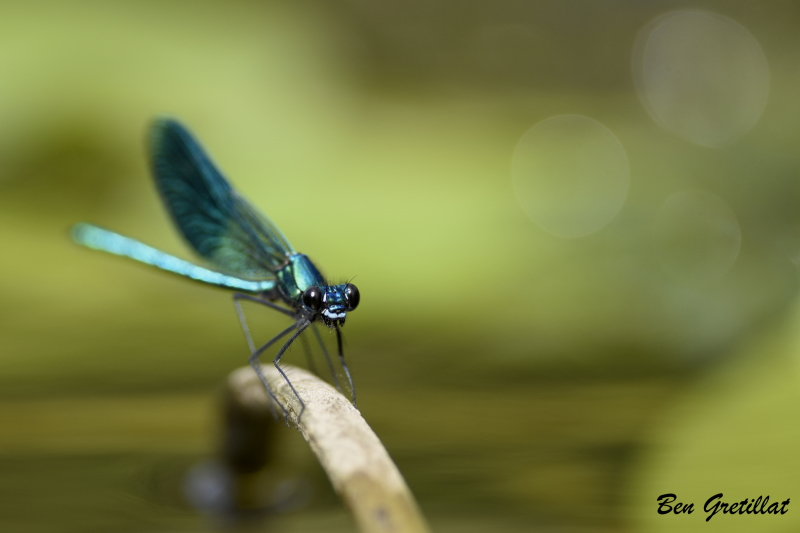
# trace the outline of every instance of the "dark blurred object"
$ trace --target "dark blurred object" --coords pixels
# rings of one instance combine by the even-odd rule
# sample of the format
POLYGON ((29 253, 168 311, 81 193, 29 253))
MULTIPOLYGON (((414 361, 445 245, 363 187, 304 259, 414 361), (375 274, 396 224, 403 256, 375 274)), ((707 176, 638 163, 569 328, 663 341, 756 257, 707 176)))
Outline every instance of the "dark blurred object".
POLYGON ((273 412, 264 407, 255 407, 251 409, 242 409, 230 391, 226 388, 223 399, 223 417, 225 430, 222 435, 223 439, 221 447, 222 461, 230 470, 238 474, 251 474, 268 466, 273 454, 278 423, 273 412))
POLYGON ((309 502, 312 492, 310 484, 302 479, 279 479, 269 467, 274 461, 276 444, 282 424, 270 410, 262 405, 254 404, 245 409, 227 386, 222 394, 222 418, 220 456, 217 460, 205 461, 195 465, 186 475, 184 486, 185 497, 195 508, 205 513, 217 516, 225 523, 235 524, 263 519, 272 514, 289 511, 303 506, 309 502))

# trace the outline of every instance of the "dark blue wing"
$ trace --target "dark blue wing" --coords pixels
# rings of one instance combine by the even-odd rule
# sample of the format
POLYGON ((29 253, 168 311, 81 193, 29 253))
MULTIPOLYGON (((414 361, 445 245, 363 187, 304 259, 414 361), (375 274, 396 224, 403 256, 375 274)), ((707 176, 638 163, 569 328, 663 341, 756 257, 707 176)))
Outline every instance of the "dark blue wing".
POLYGON ((294 253, 292 247, 274 224, 252 207, 230 186, 186 128, 172 118, 158 118, 152 126, 150 136, 151 165, 156 184, 167 209, 180 232, 202 258, 223 271, 250 280, 268 279, 286 263, 288 254, 294 253))

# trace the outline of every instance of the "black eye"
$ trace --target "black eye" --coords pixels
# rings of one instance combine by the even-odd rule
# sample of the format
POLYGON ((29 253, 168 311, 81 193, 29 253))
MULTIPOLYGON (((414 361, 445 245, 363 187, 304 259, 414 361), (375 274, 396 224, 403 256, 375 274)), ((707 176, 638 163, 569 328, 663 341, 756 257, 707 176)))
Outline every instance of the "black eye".
POLYGON ((305 290, 302 296, 303 303, 309 308, 315 311, 319 311, 322 307, 322 293, 319 287, 313 286, 305 290))
POLYGON ((358 290, 356 286, 348 283, 345 287, 345 294, 347 298, 348 302, 348 311, 352 311, 358 306, 360 299, 360 295, 358 290))

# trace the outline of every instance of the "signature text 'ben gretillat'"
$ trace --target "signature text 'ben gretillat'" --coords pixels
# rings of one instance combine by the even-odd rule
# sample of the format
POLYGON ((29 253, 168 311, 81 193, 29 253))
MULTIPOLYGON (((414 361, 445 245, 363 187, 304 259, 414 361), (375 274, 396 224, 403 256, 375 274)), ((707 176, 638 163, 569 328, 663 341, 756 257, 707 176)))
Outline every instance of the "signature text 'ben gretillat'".
MULTIPOLYGON (((789 497, 780 503, 776 502, 769 504, 770 496, 754 498, 729 503, 722 501, 723 493, 718 493, 706 500, 703 509, 707 513, 706 522, 718 513, 735 515, 752 514, 763 514, 782 515, 788 513, 789 497)), ((662 514, 693 514, 695 504, 678 502, 676 494, 666 493, 657 498, 658 506, 657 513, 662 514)))

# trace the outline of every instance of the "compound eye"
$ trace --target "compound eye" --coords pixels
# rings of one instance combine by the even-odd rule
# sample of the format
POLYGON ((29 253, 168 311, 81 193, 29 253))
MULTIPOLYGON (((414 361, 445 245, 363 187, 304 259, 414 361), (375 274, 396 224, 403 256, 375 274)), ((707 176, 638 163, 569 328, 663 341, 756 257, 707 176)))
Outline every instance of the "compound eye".
POLYGON ((309 308, 316 312, 322 308, 323 301, 322 300, 322 292, 318 286, 312 286, 305 290, 302 296, 303 303, 309 308))
POLYGON ((348 304, 348 311, 352 311, 358 306, 360 299, 360 294, 356 286, 348 283, 345 287, 345 294, 347 298, 348 304))

